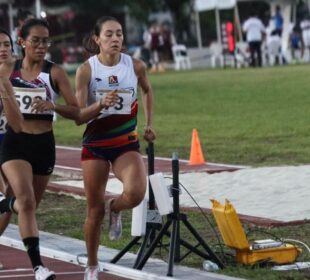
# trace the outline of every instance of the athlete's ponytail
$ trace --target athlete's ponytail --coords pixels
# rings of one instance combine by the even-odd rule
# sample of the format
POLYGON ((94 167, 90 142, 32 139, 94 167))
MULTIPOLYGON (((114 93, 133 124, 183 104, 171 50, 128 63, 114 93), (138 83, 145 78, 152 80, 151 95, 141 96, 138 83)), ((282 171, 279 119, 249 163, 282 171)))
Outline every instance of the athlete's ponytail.
POLYGON ((99 47, 94 40, 94 33, 92 30, 92 32, 86 35, 83 39, 83 46, 86 52, 86 58, 91 56, 94 55, 99 54, 100 50, 99 47))

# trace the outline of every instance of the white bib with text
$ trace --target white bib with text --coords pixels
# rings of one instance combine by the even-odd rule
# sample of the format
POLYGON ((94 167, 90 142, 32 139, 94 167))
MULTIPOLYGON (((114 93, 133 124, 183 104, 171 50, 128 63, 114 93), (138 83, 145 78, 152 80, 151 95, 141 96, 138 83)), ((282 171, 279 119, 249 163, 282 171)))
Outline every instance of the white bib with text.
POLYGON ((5 134, 7 130, 7 120, 6 116, 3 115, 3 112, 2 115, 0 117, 0 134, 5 134))
MULTIPOLYGON (((46 100, 47 96, 45 88, 20 88, 14 87, 15 96, 19 106, 21 113, 32 114, 41 114, 39 113, 35 113, 31 112, 31 108, 32 101, 36 98, 43 99, 41 100, 46 100)), ((46 114, 46 113, 47 112, 43 113, 46 114)))
MULTIPOLYGON (((105 115, 118 114, 126 115, 127 114, 131 114, 131 106, 133 93, 131 90, 125 89, 118 89, 117 92, 119 100, 112 106, 102 110, 101 113, 105 115)), ((96 92, 96 100, 100 100, 101 98, 105 97, 108 92, 112 91, 112 89, 97 89, 96 92)))

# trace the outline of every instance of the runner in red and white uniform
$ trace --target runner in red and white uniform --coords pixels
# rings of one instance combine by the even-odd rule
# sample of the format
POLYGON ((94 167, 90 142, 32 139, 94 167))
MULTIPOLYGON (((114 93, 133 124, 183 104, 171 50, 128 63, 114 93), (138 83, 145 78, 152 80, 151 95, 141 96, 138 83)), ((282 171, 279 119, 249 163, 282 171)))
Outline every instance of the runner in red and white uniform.
POLYGON ((121 210, 132 208, 139 204, 144 197, 146 186, 146 172, 139 149, 139 142, 137 132, 137 113, 138 109, 137 86, 141 88, 143 106, 145 111, 146 123, 144 135, 145 140, 150 141, 155 140, 155 133, 153 129, 153 94, 151 86, 146 74, 146 67, 142 61, 134 59, 121 52, 124 37, 121 24, 113 17, 103 17, 98 20, 94 29, 93 34, 87 42, 85 47, 93 56, 77 69, 76 82, 77 96, 80 107, 84 108, 106 95, 113 97, 108 107, 102 110, 100 115, 88 123, 83 139, 82 165, 87 202, 87 215, 84 228, 88 257, 88 266, 85 272, 85 280, 93 280, 98 279, 98 267, 97 252, 99 244, 101 223, 105 213, 105 192, 110 169, 114 172, 115 176, 123 183, 123 193, 115 199, 109 201, 108 206, 110 217, 109 237, 112 241, 121 238, 122 229, 120 215, 121 210))

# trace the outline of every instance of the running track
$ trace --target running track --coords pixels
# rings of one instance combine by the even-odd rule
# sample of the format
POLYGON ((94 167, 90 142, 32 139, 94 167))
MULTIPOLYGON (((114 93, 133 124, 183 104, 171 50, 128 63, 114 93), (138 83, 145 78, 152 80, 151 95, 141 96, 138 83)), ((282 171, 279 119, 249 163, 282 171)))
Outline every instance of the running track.
MULTIPOLYGON (((0 270, 0 279, 5 279, 12 280, 16 279, 27 280, 34 279, 34 275, 32 271, 30 262, 26 253, 26 252, 13 248, 1 245, 0 246, 0 260, 4 266, 4 270, 0 270)), ((79 280, 83 279, 84 272, 84 268, 80 266, 74 264, 61 261, 54 259, 43 257, 43 261, 45 265, 55 271, 58 280, 79 280)), ((111 280, 125 280, 129 279, 110 274, 104 272, 100 272, 100 279, 111 280)))
MULTIPOLYGON (((34 277, 29 260, 26 253, 18 249, 6 246, 0 245, 0 260, 4 266, 4 270, 0 270, 0 279, 26 279, 34 279, 34 277)), ((80 148, 57 146, 56 153, 56 159, 55 174, 62 175, 66 177, 76 178, 82 178, 80 158, 80 148)), ((70 279, 70 280, 83 279, 84 268, 75 264, 62 261, 45 257, 43 257, 44 264, 48 267, 54 270, 57 276, 57 280, 61 280, 70 279)), ((206 163, 201 165, 192 166, 185 160, 179 160, 179 167, 180 173, 191 172, 205 172, 212 173, 224 171, 234 171, 241 168, 237 166, 230 166, 206 163)), ((165 158, 155 158, 154 166, 155 172, 171 173, 171 159, 165 158)), ((79 190, 75 188, 66 187, 52 183, 49 183, 49 190, 71 192, 77 194, 84 195, 83 190, 79 190)), ((130 279, 102 272, 100 272, 100 279, 113 280, 125 280, 130 279)), ((144 157, 145 162, 147 167, 147 159, 144 157)), ((113 177, 113 173, 109 176, 113 177)))
MULTIPOLYGON (((81 149, 72 147, 57 146, 56 151, 56 160, 55 173, 64 173, 67 175, 77 176, 77 177, 81 176, 81 166, 80 155, 81 149)), ((226 165, 210 163, 206 162, 205 164, 197 165, 189 165, 189 161, 179 159, 179 165, 180 173, 191 172, 205 172, 212 173, 226 171, 235 171, 241 168, 240 166, 226 165)), ((155 172, 171 173, 171 159, 169 158, 155 157, 154 168, 155 172)), ((144 155, 144 160, 147 167, 147 159, 144 155)))

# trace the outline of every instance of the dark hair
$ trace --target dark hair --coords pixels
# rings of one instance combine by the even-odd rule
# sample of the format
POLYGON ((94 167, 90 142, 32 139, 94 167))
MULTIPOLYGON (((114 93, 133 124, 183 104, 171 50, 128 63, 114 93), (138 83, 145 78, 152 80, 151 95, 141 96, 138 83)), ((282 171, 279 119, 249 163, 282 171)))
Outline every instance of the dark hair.
MULTIPOLYGON (((43 19, 31 18, 33 19, 28 19, 23 25, 20 31, 20 37, 25 40, 29 34, 30 33, 30 29, 35 26, 42 26, 48 29, 49 32, 49 25, 47 21, 43 19)), ((25 52, 23 48, 22 49, 22 53, 23 57, 25 56, 25 52)))
POLYGON ((253 7, 250 9, 250 13, 249 13, 251 17, 255 17, 259 14, 258 13, 253 7))
POLYGON ((94 35, 97 36, 99 36, 101 31, 101 28, 104 23, 108 21, 114 21, 120 23, 117 19, 111 16, 103 16, 97 20, 93 29, 91 33, 84 37, 83 41, 83 45, 85 49, 89 56, 101 53, 99 47, 94 40, 94 35))
POLYGON ((23 25, 20 32, 20 37, 24 39, 26 39, 30 32, 30 29, 35 26, 42 26, 48 29, 49 31, 49 25, 47 21, 42 19, 33 18, 26 21, 23 25))
POLYGON ((12 54, 13 52, 14 54, 13 41, 9 33, 3 29, 0 28, 0 34, 6 34, 4 35, 8 36, 10 42, 12 54))
POLYGON ((23 21, 25 21, 29 16, 33 16, 33 15, 30 11, 26 10, 19 9, 17 15, 17 19, 23 21))

